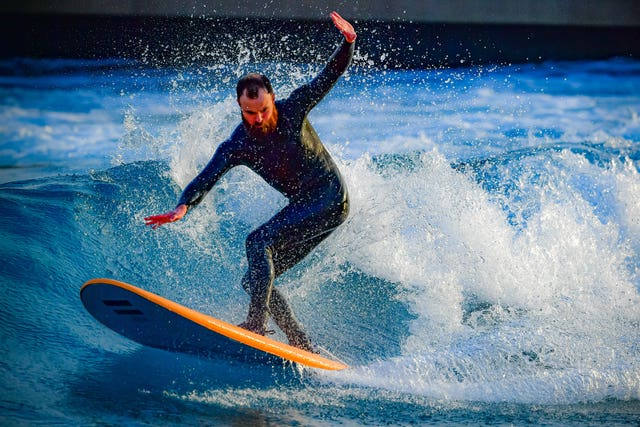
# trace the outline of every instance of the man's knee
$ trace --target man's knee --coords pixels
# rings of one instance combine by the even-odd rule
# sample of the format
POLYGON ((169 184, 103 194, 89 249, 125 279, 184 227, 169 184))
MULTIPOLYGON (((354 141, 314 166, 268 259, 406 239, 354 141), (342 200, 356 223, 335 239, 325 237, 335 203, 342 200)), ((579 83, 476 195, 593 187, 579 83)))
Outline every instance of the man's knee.
POLYGON ((245 240, 245 246, 248 254, 259 254, 260 256, 268 252, 273 244, 273 237, 271 236, 271 232, 263 227, 261 227, 255 230, 254 230, 247 236, 247 240, 245 240))
POLYGON ((259 230, 255 230, 249 234, 246 239, 245 244, 247 252, 252 251, 253 251, 259 246, 262 239, 261 238, 259 230))
POLYGON ((246 251, 249 262, 251 262, 268 255, 269 247, 269 242, 268 242, 264 232, 260 229, 257 229, 249 234, 245 242, 246 251))
POLYGON ((251 295, 252 293, 252 283, 250 271, 247 271, 243 277, 241 282, 243 288, 247 294, 251 295))
POLYGON ((268 288, 274 277, 273 256, 273 252, 263 232, 259 229, 250 233, 246 240, 246 249, 248 264, 248 270, 243 278, 242 283, 243 288, 252 296, 263 293, 268 288))

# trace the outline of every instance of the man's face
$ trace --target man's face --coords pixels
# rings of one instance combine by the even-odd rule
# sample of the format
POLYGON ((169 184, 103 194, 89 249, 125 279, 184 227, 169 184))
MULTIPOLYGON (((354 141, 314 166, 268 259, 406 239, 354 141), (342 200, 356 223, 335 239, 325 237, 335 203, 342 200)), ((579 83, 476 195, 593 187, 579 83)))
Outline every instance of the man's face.
POLYGON ((262 89, 258 89, 258 97, 254 99, 247 96, 246 89, 238 100, 241 109, 243 120, 250 133, 256 136, 263 136, 275 130, 277 122, 277 113, 274 102, 275 96, 262 89))

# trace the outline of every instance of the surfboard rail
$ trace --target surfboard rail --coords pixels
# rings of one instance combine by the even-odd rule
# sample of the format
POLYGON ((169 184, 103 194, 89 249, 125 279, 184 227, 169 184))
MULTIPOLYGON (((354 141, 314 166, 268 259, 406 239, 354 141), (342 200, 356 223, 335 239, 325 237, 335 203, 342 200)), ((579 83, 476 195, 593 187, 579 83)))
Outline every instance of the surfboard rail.
POLYGON ((203 327, 233 340, 278 357, 310 367, 329 370, 341 370, 349 367, 345 364, 338 361, 326 358, 317 354, 300 349, 265 336, 260 335, 182 305, 153 293, 121 281, 107 278, 98 278, 90 280, 83 284, 80 291, 81 297, 86 289, 94 285, 111 285, 126 290, 159 306, 191 321, 203 327))

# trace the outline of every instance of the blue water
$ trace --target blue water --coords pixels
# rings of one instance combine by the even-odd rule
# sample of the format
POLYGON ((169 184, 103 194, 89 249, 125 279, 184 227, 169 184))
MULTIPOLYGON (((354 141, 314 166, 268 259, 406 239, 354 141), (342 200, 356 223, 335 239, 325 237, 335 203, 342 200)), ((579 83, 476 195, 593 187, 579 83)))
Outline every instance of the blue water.
POLYGON ((316 72, 318 66, 283 63, 254 64, 240 54, 238 64, 162 68, 121 60, 7 60, 0 62, 0 292, 0 424, 5 425, 446 425, 638 425, 640 417, 640 61, 621 59, 409 71, 385 69, 379 60, 360 53, 351 71, 312 113, 311 120, 341 167, 350 189, 352 205, 350 220, 278 282, 314 340, 354 367, 334 374, 287 366, 259 367, 221 360, 206 360, 141 347, 109 331, 86 313, 78 297, 81 284, 92 277, 108 277, 126 281, 231 322, 242 322, 249 299, 238 284, 246 266, 243 243, 246 234, 286 202, 247 169, 234 169, 184 221, 153 231, 146 229, 142 217, 172 208, 184 187, 239 121, 232 89, 239 75, 257 67, 271 74, 278 96, 284 96, 316 72))

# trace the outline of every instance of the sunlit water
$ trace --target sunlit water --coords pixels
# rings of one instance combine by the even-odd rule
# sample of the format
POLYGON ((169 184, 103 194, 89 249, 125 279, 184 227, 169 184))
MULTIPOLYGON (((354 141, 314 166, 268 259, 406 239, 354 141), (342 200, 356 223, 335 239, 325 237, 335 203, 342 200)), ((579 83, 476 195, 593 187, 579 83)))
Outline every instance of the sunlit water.
POLYGON ((242 322, 249 299, 238 284, 246 267, 244 244, 245 235, 287 202, 247 169, 234 169, 184 221, 153 231, 144 228, 143 216, 172 209, 181 191, 240 120, 232 90, 239 75, 257 68, 269 73, 280 98, 314 75, 319 67, 285 63, 254 64, 247 60, 231 65, 160 68, 123 61, 10 60, 0 63, 0 242, 1 264, 0 423, 4 425, 62 424, 165 425, 374 425, 459 424, 636 425, 640 416, 640 277, 640 62, 629 59, 412 71, 386 70, 361 53, 352 69, 310 116, 312 123, 336 159, 349 186, 352 208, 349 220, 304 261, 277 281, 314 340, 353 366, 336 374, 304 370, 291 366, 259 367, 222 360, 205 360, 141 347, 106 329, 86 313, 77 297, 81 284, 94 276, 121 279, 231 322, 242 322))

